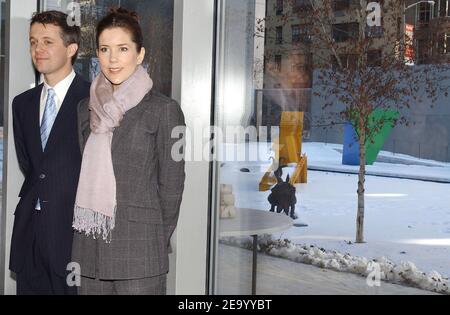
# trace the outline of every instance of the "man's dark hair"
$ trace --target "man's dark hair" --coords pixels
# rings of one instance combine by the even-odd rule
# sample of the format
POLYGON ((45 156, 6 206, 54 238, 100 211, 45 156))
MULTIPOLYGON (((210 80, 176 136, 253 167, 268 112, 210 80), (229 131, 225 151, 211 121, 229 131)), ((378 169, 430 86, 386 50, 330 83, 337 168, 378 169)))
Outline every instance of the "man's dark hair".
MULTIPOLYGON (((34 13, 30 23, 30 27, 36 23, 40 23, 44 25, 49 24, 61 27, 61 37, 63 40, 65 47, 69 46, 71 44, 80 44, 81 32, 80 27, 75 25, 71 26, 68 24, 67 19, 68 15, 64 13, 59 11, 53 10, 49 11, 34 13)), ((72 58, 72 64, 74 64, 78 54, 78 50, 72 58)))

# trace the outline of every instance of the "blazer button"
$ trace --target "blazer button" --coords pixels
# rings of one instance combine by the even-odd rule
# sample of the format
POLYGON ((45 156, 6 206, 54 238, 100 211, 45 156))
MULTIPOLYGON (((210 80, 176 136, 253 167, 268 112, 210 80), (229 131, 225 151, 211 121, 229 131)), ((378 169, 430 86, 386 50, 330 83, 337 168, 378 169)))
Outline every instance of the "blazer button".
POLYGON ((46 177, 46 175, 44 174, 40 174, 39 178, 41 179, 45 179, 46 177))

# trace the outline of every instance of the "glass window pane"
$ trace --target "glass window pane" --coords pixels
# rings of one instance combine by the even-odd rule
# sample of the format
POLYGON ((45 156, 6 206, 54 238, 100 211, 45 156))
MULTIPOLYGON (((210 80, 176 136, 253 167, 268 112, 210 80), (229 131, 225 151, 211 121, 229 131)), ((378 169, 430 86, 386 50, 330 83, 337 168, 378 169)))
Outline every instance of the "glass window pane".
POLYGON ((359 1, 316 1, 317 6, 311 6, 309 1, 284 1, 283 16, 278 15, 279 0, 221 0, 219 7, 218 54, 215 103, 215 122, 222 134, 218 144, 216 184, 217 245, 215 294, 415 294, 448 293, 450 269, 448 258, 450 223, 450 111, 449 106, 450 72, 449 45, 450 23, 428 3, 410 2, 406 8, 398 1, 378 1, 381 10, 371 10, 375 24, 358 20, 359 1), (404 274, 413 271, 412 279, 404 274))

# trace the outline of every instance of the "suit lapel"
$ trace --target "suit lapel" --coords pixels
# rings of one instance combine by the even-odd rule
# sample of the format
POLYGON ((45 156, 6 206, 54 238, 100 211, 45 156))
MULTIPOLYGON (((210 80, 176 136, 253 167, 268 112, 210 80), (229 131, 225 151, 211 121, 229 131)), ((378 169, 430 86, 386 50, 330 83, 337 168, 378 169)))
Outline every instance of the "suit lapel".
POLYGON ((67 127, 67 121, 72 117, 70 116, 75 115, 72 119, 76 119, 76 113, 74 109, 76 106, 76 100, 80 99, 79 95, 79 80, 78 75, 76 75, 69 88, 59 111, 57 115, 54 123, 51 130, 45 149, 44 153, 46 153, 54 147, 57 142, 64 139, 63 135, 65 127, 67 127))
POLYGON ((40 84, 32 96, 31 104, 30 109, 31 124, 30 122, 30 131, 33 139, 32 144, 34 147, 31 152, 38 152, 42 157, 43 152, 41 139, 40 132, 40 103, 43 84, 40 84))
POLYGON ((138 118, 142 116, 142 112, 147 108, 145 106, 141 106, 143 102, 149 101, 151 93, 150 91, 143 99, 139 104, 125 113, 124 118, 120 124, 119 128, 114 131, 113 136, 111 148, 112 151, 116 151, 115 150, 122 139, 132 130, 131 126, 136 125, 138 118))

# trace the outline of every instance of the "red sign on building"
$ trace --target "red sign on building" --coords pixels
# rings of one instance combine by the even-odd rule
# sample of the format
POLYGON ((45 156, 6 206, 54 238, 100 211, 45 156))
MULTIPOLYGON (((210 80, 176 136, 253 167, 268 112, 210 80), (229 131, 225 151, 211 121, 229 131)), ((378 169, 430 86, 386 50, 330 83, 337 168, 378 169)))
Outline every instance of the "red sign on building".
POLYGON ((405 61, 409 64, 414 64, 414 44, 413 40, 414 32, 414 25, 410 24, 406 24, 405 27, 405 45, 406 43, 405 52, 405 61))

